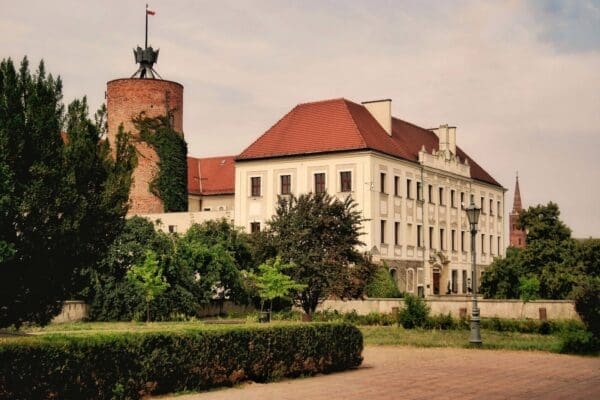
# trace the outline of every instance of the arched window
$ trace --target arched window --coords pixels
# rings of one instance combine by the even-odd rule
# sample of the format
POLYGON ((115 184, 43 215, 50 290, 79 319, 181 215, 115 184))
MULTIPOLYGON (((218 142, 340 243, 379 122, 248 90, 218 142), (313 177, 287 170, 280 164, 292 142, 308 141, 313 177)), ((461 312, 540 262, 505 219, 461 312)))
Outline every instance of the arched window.
POLYGON ((412 269, 408 269, 407 272, 407 292, 409 292, 413 293, 414 291, 414 270, 412 269))
POLYGON ((397 282, 397 270, 395 268, 391 268, 389 272, 391 277, 394 282, 397 282))

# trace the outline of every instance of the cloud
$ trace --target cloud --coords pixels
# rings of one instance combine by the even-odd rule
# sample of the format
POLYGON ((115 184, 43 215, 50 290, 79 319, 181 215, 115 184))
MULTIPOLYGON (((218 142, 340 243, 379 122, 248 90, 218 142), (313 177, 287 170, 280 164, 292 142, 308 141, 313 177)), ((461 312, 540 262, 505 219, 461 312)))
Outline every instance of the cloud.
MULTIPOLYGON (((557 201, 567 222, 578 236, 600 235, 600 189, 592 183, 600 181, 600 165, 594 149, 600 148, 600 49, 598 2, 526 2, 325 1, 262 1, 187 1, 151 3, 157 14, 150 19, 150 44, 161 49, 157 70, 164 78, 178 81, 185 85, 184 128, 192 155, 237 154, 299 102, 344 97, 357 101, 392 97, 394 115, 426 127, 447 123, 458 125, 458 143, 502 183, 512 190, 516 170, 520 172, 524 204, 557 201)), ((88 94, 92 108, 103 101, 106 80, 130 76, 135 70, 130 48, 143 41, 143 1, 86 3, 71 1, 41 2, 35 6, 13 3, 0 18, 0 46, 3 57, 29 55, 32 63, 45 57, 49 71, 58 71, 65 80, 65 99, 88 94)), ((507 194, 507 209, 511 207, 512 191, 507 194)))

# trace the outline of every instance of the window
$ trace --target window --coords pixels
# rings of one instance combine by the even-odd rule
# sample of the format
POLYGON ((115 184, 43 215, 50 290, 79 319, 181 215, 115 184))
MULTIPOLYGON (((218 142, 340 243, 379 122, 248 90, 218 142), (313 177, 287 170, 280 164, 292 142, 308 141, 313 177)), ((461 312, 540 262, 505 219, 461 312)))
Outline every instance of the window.
POLYGON ((480 202, 481 214, 485 214, 485 206, 484 208, 485 204, 484 198, 483 196, 480 198, 480 202))
POLYGON ((250 227, 250 229, 251 233, 255 233, 260 232, 260 222, 251 222, 250 227))
POLYGON ((491 198, 489 201, 489 213, 492 217, 494 215, 493 210, 493 201, 491 198))
POLYGON ((444 190, 441 186, 439 189, 439 205, 443 206, 444 204, 445 206, 444 197, 444 190))
POLYGON ((501 255, 502 253, 501 242, 501 238, 499 235, 497 238, 497 251, 498 255, 501 255))
POLYGON ((440 229, 440 236, 439 238, 440 250, 445 250, 445 231, 442 227, 442 229, 440 229))
POLYGON ((280 178, 280 183, 281 189, 280 191, 281 195, 287 195, 291 194, 291 175, 281 175, 280 178))
POLYGON ((400 245, 400 222, 395 222, 394 225, 394 244, 396 245, 400 245))
POLYGON ((325 192, 325 173, 315 173, 314 176, 315 193, 321 193, 325 192))
POLYGON ((451 247, 452 251, 456 251, 456 232, 455 230, 451 230, 451 247))
POLYGON ((423 247, 423 238, 422 225, 417 225, 417 247, 423 247))
POLYGON ((385 220, 381 220, 380 223, 380 238, 381 238, 380 242, 381 244, 385 244, 385 232, 386 222, 385 220))
POLYGON ((429 227, 429 249, 433 249, 433 239, 434 229, 433 227, 429 227))
POLYGON ((465 231, 461 231, 461 251, 464 252, 466 251, 465 240, 465 231))
POLYGON ((411 193, 411 189, 412 183, 411 179, 407 179, 406 191, 406 195, 407 199, 411 199, 412 198, 411 193))
POLYGON ((470 203, 473 203, 474 205, 474 196, 472 193, 470 196, 470 203))
POLYGON ((341 192, 351 192, 352 190, 352 179, 351 172, 349 171, 342 171, 341 173, 340 171, 341 192))
POLYGON ((489 251, 491 255, 494 255, 493 246, 493 235, 490 235, 489 240, 489 251))
POLYGON ((501 202, 499 200, 497 203, 497 216, 499 216, 499 218, 502 214, 501 206, 501 202))
POLYGON ((169 233, 176 233, 177 231, 177 226, 175 225, 169 225, 168 228, 169 233))
POLYGON ((418 182, 416 183, 417 187, 417 200, 423 200, 422 184, 421 182, 418 182))
POLYGON ((251 193, 252 197, 260 197, 261 195, 261 178, 259 177, 252 177, 251 180, 251 193))
POLYGON ((428 185, 428 199, 429 203, 430 203, 434 204, 433 193, 433 187, 432 185, 428 185))
POLYGON ((394 176, 394 195, 396 196, 400 196, 400 177, 398 176, 394 176))
POLYGON ((466 270, 462 270, 462 293, 467 293, 467 272, 466 270))
POLYGON ((451 190, 450 195, 451 202, 451 206, 452 208, 456 208, 455 190, 451 190))
POLYGON ((460 193, 460 198, 461 208, 465 208, 465 193, 463 192, 460 193))
POLYGON ((487 253, 485 251, 485 234, 481 234, 481 253, 483 254, 487 253))
POLYGON ((382 173, 384 172, 380 173, 380 192, 382 193, 386 193, 386 173, 382 173))
POLYGON ((452 289, 452 293, 456 294, 457 292, 458 294, 458 270, 452 270, 451 273, 452 280, 451 285, 452 289))
POLYGON ((407 281, 407 291, 411 293, 414 292, 414 270, 412 269, 407 269, 407 273, 406 277, 407 281))

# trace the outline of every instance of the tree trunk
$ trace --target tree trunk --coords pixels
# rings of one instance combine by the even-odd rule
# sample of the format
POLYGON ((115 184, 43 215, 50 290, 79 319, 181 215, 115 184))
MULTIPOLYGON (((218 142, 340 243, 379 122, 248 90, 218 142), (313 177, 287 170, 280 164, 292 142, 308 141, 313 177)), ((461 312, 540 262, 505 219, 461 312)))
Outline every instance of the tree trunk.
POLYGON ((147 321, 145 322, 150 322, 150 311, 149 304, 151 303, 147 302, 147 321))

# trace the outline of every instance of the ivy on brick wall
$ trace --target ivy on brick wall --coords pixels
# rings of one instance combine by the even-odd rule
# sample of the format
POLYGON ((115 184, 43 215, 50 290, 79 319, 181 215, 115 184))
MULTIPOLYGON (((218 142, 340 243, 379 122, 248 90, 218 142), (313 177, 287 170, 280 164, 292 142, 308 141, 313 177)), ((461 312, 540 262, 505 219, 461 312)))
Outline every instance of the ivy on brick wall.
POLYGON ((188 206, 187 185, 187 144, 182 135, 174 130, 171 123, 171 115, 161 116, 153 118, 147 117, 143 112, 132 120, 140 133, 140 139, 152 147, 156 152, 159 158, 157 172, 150 184, 150 191, 162 200, 165 212, 187 211, 188 206))

